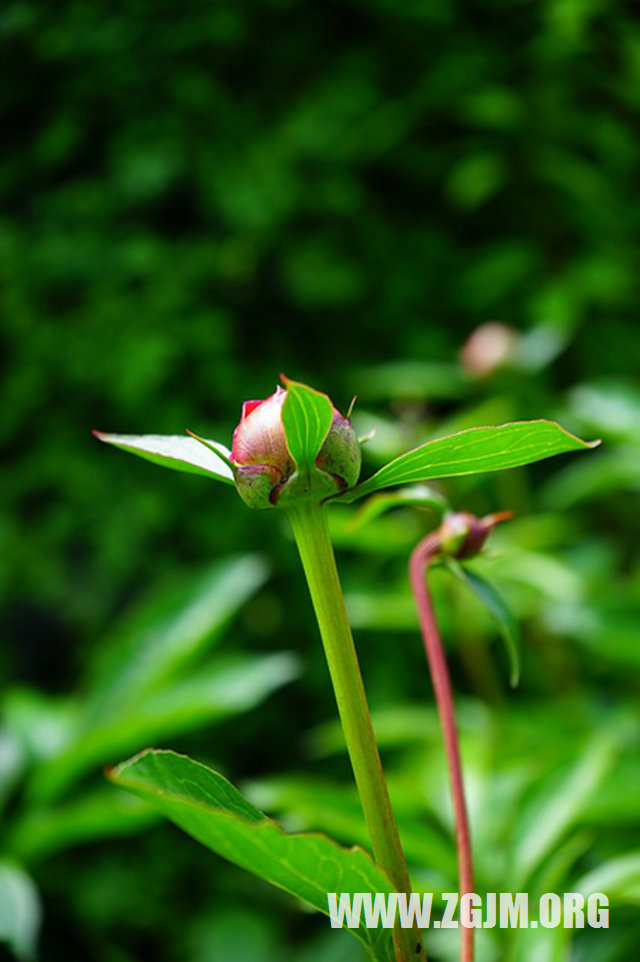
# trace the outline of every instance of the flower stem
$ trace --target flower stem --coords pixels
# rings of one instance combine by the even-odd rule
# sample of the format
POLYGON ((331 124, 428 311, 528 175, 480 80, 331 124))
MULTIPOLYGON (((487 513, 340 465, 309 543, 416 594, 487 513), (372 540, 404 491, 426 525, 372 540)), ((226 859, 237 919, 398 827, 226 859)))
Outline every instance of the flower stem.
MULTIPOLYGON (((452 690, 443 648, 426 582, 426 571, 433 558, 440 552, 440 535, 437 531, 422 540, 412 554, 410 564, 411 582, 419 613, 420 623, 442 729, 449 771, 455 817, 460 896, 474 891, 473 869, 469 827, 465 799, 452 690)), ((461 962, 473 962, 474 951, 473 928, 461 927, 461 962)))
MULTIPOLYGON (((410 894, 410 880, 381 763, 340 583, 328 529, 326 508, 317 504, 309 503, 288 512, 290 521, 308 584, 322 639, 351 763, 370 836, 375 860, 386 873, 397 891, 410 894)), ((427 962, 420 929, 402 929, 397 924, 394 933, 394 948, 397 962, 427 962)))

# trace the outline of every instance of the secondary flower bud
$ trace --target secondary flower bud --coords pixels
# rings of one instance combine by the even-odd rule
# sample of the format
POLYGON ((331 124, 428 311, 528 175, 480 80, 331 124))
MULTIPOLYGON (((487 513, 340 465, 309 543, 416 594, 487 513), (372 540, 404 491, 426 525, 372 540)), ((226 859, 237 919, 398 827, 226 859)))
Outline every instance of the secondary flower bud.
POLYGON ((463 366, 470 375, 479 378, 486 378, 512 360, 518 344, 518 332, 513 328, 501 322, 493 321, 481 325, 473 332, 463 346, 460 356, 463 366))
POLYGON ((498 512, 480 519, 468 512, 464 511, 449 515, 439 529, 440 547, 442 552, 459 559, 466 559, 476 556, 482 548, 487 538, 497 523, 504 520, 508 520, 512 514, 508 511, 498 512))
POLYGON ((248 401, 244 403, 240 422, 234 431, 231 455, 237 488, 244 501, 251 507, 261 509, 275 506, 290 507, 297 501, 314 499, 320 501, 355 484, 359 476, 361 461, 360 445, 351 423, 334 408, 333 422, 312 467, 303 479, 290 453, 282 420, 282 410, 288 392, 277 386, 275 393, 266 399, 248 401))

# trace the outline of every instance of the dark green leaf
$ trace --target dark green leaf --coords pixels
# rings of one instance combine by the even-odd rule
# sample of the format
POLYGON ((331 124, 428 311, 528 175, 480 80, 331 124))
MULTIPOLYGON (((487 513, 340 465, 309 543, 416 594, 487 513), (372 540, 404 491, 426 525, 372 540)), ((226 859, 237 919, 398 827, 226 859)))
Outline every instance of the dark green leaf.
POLYGON ((230 451, 220 443, 207 440, 206 444, 194 437, 188 437, 168 435, 124 435, 94 431, 94 434, 99 440, 139 456, 156 464, 178 471, 211 477, 234 485, 233 473, 226 462, 230 455, 230 451), (220 450, 222 457, 217 457, 215 453, 216 448, 220 450))
POLYGON ((503 598, 492 584, 474 571, 461 565, 453 559, 447 559, 447 566, 463 584, 467 585, 476 595, 495 620, 505 643, 510 666, 510 684, 514 687, 518 684, 520 673, 520 643, 517 622, 511 610, 503 598))
POLYGON ((446 437, 431 441, 395 459, 382 468, 366 481, 340 496, 342 500, 350 502, 378 490, 395 485, 426 481, 431 479, 466 475, 507 469, 531 463, 559 454, 596 446, 599 442, 585 442, 566 431, 554 422, 543 420, 509 423, 496 427, 480 427, 468 429, 446 437))
MULTIPOLYGON (((116 767, 109 775, 113 781, 146 799, 166 816, 212 851, 304 901, 328 915, 327 892, 392 892, 393 887, 384 873, 361 848, 345 849, 329 838, 317 833, 289 834, 252 805, 221 775, 201 764, 171 752, 148 751, 116 767)), ((350 931, 369 949, 375 959, 387 962, 391 931, 381 928, 369 929, 363 925, 350 931)))

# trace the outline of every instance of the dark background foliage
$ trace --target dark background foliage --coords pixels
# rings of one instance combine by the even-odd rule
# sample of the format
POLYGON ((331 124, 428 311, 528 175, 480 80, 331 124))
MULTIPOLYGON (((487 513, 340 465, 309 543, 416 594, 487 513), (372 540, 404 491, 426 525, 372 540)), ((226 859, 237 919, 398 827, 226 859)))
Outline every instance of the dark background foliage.
MULTIPOLYGON (((295 733, 332 717, 331 697, 300 574, 279 518, 249 513, 230 491, 98 448, 88 431, 180 433, 185 427, 228 442, 244 399, 270 394, 280 371, 327 391, 344 410, 355 392, 364 417, 378 418, 379 461, 390 423, 399 425, 391 453, 452 426, 557 415, 568 428, 606 436, 597 467, 574 475, 560 462, 471 485, 453 482, 444 488, 457 506, 480 510, 511 506, 531 524, 513 545, 565 551, 566 566, 585 576, 571 612, 516 593, 514 605, 546 656, 526 655, 523 694, 539 705, 570 694, 586 698, 585 731, 638 687, 632 609, 637 600, 637 444, 640 404, 637 385, 637 122, 640 93, 640 30, 635 5, 618 0, 553 0, 456 4, 442 0, 203 2, 22 2, 7 2, 0 13, 3 132, 0 231, 3 476, 0 671, 12 684, 63 697, 79 683, 108 624, 148 588, 238 551, 258 550, 269 558, 273 578, 248 606, 230 637, 232 647, 266 652, 277 646, 303 653, 304 677, 258 710, 220 728, 174 739, 171 745, 216 760, 236 779, 312 765, 295 733), (480 378, 459 361, 461 347, 476 328, 490 320, 507 324, 515 345, 506 363, 480 378), (601 659, 600 647, 610 641, 619 656, 601 659)), ((240 958, 319 958, 351 949, 324 948, 325 924, 283 909, 284 900, 162 826, 133 840, 75 848, 39 864, 36 877, 44 898, 43 957, 117 962, 142 958, 215 962, 243 935, 240 958), (241 914, 247 900, 256 904, 256 915, 241 914)), ((430 699, 418 646, 398 652, 391 621, 368 634, 362 655, 373 700, 430 699)), ((405 555, 430 520, 411 514, 411 528, 395 560, 346 539, 345 578, 348 586, 402 585, 405 555)), ((492 705, 505 680, 484 681, 452 657, 460 690, 492 705)), ((629 821, 605 833, 601 858, 629 848, 629 821)), ((603 959, 620 959, 627 943, 616 936, 603 959)), ((339 757, 322 770, 346 779, 346 763, 339 757)))

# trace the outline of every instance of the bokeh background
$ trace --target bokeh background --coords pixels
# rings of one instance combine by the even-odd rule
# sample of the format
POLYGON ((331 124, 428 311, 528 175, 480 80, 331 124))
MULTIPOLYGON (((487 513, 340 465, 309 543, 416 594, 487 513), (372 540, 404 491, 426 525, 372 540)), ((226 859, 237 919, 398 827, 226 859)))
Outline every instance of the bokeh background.
MULTIPOLYGON (((367 447, 367 469, 432 436, 471 425, 544 416, 605 443, 598 451, 500 475, 436 485, 457 509, 515 511, 476 568, 495 583, 521 625, 524 672, 519 690, 511 691, 495 627, 473 600, 437 571, 433 581, 458 697, 482 891, 605 891, 613 902, 610 930, 482 933, 478 962, 625 961, 640 941, 640 782, 637 756, 640 580, 637 555, 640 410, 637 279, 640 28, 635 5, 621 0, 455 3, 442 0, 149 2, 7 2, 1 10, 3 142, 0 177, 2 544, 0 797, 4 806, 0 871, 0 957, 93 962, 217 962, 231 957, 263 962, 361 960, 359 945, 281 894, 213 856, 102 779, 102 767, 152 743, 210 761, 287 826, 325 829, 345 843, 367 842, 334 717, 328 678, 293 546, 280 516, 248 512, 231 489, 161 470, 95 444, 89 429, 180 434, 185 427, 228 443, 244 399, 271 394, 280 371, 327 391, 343 410, 357 392, 357 427, 377 432, 367 447)), ((333 517, 340 564, 391 786, 415 879, 433 891, 455 887, 450 808, 433 704, 406 577, 407 554, 436 521, 425 509, 406 507, 366 520, 343 508, 333 517)), ((443 931, 426 942, 434 962, 457 957, 443 931)))

